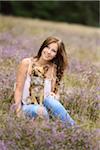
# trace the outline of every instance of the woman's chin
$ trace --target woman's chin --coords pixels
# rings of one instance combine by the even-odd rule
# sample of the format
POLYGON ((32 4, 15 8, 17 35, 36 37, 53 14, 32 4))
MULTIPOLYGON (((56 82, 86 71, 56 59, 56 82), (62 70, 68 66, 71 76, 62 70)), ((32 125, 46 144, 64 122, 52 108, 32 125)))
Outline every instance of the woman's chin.
POLYGON ((44 60, 48 61, 52 60, 51 59, 47 57, 43 57, 44 60))

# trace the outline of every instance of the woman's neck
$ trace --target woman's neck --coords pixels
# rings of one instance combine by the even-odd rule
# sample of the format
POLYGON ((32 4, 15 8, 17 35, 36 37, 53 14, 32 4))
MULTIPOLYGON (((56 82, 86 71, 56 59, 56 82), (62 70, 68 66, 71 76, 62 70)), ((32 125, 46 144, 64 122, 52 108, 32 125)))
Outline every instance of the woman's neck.
POLYGON ((52 64, 51 63, 50 61, 47 61, 43 59, 40 57, 38 61, 37 60, 38 65, 43 66, 48 64, 52 64))

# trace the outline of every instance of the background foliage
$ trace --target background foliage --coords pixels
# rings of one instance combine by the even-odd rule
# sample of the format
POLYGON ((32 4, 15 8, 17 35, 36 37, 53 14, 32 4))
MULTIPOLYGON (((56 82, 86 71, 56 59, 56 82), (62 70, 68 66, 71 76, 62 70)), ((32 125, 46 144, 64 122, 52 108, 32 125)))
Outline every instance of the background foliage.
POLYGON ((0 11, 2 14, 11 15, 28 17, 45 19, 46 20, 60 21, 67 22, 78 23, 86 25, 95 26, 99 26, 99 1, 0 1, 0 11))
POLYGON ((64 23, 51 22, 46 21, 42 21, 38 19, 27 19, 20 17, 19 18, 8 16, 0 16, 0 150, 52 150, 99 150, 100 148, 100 96, 100 33, 100 29, 95 27, 89 27, 64 23), (37 118, 35 121, 24 118, 17 118, 15 114, 10 110, 11 104, 15 102, 12 95, 13 93, 13 89, 14 83, 16 79, 17 68, 20 61, 24 58, 29 57, 36 54, 41 44, 47 36, 56 36, 60 38, 64 41, 66 49, 68 56, 69 68, 65 74, 60 87, 61 98, 61 102, 64 106, 69 112, 69 113, 80 127, 67 128, 56 118, 50 118, 49 122, 41 118, 37 118))

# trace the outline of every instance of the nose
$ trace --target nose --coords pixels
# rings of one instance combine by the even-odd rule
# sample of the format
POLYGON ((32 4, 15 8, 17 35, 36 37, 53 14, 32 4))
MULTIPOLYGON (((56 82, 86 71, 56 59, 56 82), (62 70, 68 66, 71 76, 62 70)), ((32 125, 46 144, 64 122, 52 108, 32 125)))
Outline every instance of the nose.
POLYGON ((51 49, 48 49, 48 54, 52 53, 51 52, 51 49))

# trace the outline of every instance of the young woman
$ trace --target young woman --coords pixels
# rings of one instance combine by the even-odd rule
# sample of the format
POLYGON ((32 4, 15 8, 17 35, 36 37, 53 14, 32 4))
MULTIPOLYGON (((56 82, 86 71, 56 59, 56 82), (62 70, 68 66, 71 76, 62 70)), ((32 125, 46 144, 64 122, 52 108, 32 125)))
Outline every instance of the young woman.
POLYGON ((17 75, 15 91, 14 97, 15 101, 14 107, 16 111, 17 116, 19 116, 20 112, 24 112, 25 115, 30 117, 31 118, 36 118, 37 116, 41 116, 41 115, 48 119, 49 115, 48 111, 50 111, 51 112, 53 116, 58 117, 65 123, 72 126, 75 124, 74 120, 71 118, 67 111, 60 102, 59 99, 59 94, 58 90, 59 84, 63 75, 64 71, 66 68, 68 64, 67 63, 67 55, 65 49, 64 43, 60 40, 58 38, 52 37, 48 37, 42 44, 38 52, 37 56, 23 59, 20 64, 19 67, 17 75))

